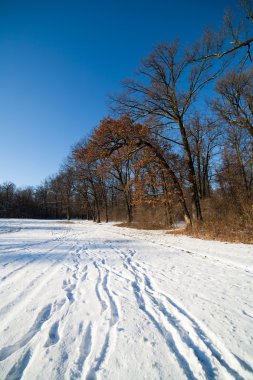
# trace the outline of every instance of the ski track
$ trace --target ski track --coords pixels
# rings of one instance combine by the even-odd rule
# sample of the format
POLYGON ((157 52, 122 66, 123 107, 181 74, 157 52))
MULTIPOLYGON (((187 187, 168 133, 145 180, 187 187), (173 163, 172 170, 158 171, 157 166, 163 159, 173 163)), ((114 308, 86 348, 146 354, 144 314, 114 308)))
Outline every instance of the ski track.
POLYGON ((91 351, 92 345, 92 323, 90 322, 87 327, 85 334, 83 336, 79 349, 79 355, 77 360, 76 363, 77 368, 76 371, 72 370, 71 371, 71 375, 70 379, 72 380, 76 379, 81 378, 82 373, 84 365, 85 362, 91 351))
POLYGON ((96 286, 96 294, 101 306, 101 312, 103 316, 109 309, 109 317, 105 317, 108 321, 108 325, 107 332, 105 332, 104 340, 99 353, 95 360, 95 362, 91 364, 87 374, 86 380, 93 380, 97 379, 97 374, 101 369, 106 361, 108 361, 110 356, 112 354, 115 347, 117 338, 117 334, 116 327, 119 320, 119 308, 110 289, 109 282, 110 275, 110 271, 104 267, 105 263, 106 263, 104 259, 98 261, 103 266, 99 267, 97 260, 93 262, 94 267, 97 269, 98 275, 96 286), (102 297, 102 290, 104 295, 102 297))
MULTIPOLYGON (((48 337, 44 347, 49 348, 57 344, 60 355, 57 361, 56 370, 61 379, 64 375, 64 370, 67 370, 66 364, 67 359, 71 359, 66 351, 66 346, 69 345, 65 342, 64 333, 68 327, 69 321, 78 307, 78 301, 81 302, 80 295, 82 292, 78 289, 85 284, 83 283, 86 281, 89 269, 87 263, 84 267, 80 264, 81 258, 81 253, 85 253, 85 250, 76 247, 71 253, 71 257, 73 262, 73 267, 67 266, 67 273, 69 277, 63 280, 62 288, 65 293, 65 299, 60 300, 56 308, 53 318, 57 318, 55 322, 52 323, 48 333, 48 337)), ((91 339, 91 323, 82 341, 79 349, 80 353, 76 363, 72 366, 78 368, 74 369, 70 368, 70 378, 73 379, 80 378, 82 368, 89 351, 89 343, 91 339)), ((78 335, 81 335, 83 326, 83 322, 81 322, 79 328, 78 335)), ((74 338, 72 343, 75 343, 76 338, 74 338)))
POLYGON ((217 378, 217 369, 213 364, 213 359, 216 359, 232 378, 240 380, 245 379, 237 372, 237 368, 240 371, 246 370, 253 375, 253 370, 251 366, 244 362, 239 358, 234 356, 226 350, 222 352, 215 346, 207 335, 194 319, 183 308, 179 306, 168 296, 154 289, 151 278, 146 275, 147 270, 142 267, 139 263, 133 263, 133 258, 135 251, 131 249, 125 252, 111 246, 122 258, 124 267, 130 271, 134 278, 132 285, 133 290, 138 306, 146 315, 166 341, 168 347, 176 357, 188 379, 196 379, 194 373, 191 369, 187 360, 188 352, 184 352, 184 345, 188 346, 194 353, 204 372, 206 379, 213 379, 217 378), (179 313, 182 319, 186 319, 190 325, 191 331, 197 339, 197 345, 193 340, 190 335, 188 330, 185 330, 179 319, 168 310, 161 300, 161 298, 165 299, 171 308, 172 307, 179 313), (177 347, 176 341, 170 331, 171 327, 181 340, 177 347), (161 323, 162 318, 157 317, 158 311, 166 318, 167 323, 161 323), (147 306, 148 301, 152 305, 151 308, 147 306), (204 346, 204 351, 199 347, 204 346))
MULTIPOLYGON (((60 265, 60 260, 55 260, 43 271, 42 271, 34 278, 28 284, 17 296, 4 306, 0 310, 0 317, 4 316, 7 312, 8 314, 11 310, 12 316, 17 314, 20 310, 19 304, 23 308, 26 303, 30 301, 31 297, 35 297, 41 290, 47 286, 48 281, 52 278, 62 269, 60 265)), ((74 284, 66 289, 67 296, 72 303, 73 301, 73 296, 72 292, 74 284)), ((66 256, 72 256, 72 251, 73 247, 71 247, 69 252, 66 253, 66 256)), ((49 251, 51 252, 54 248, 52 248, 45 254, 45 259, 50 255, 49 251)), ((60 245, 58 243, 55 248, 60 245)), ((7 318, 5 322, 9 322, 7 318)), ((3 328, 4 324, 0 327, 3 328)))
MULTIPOLYGON (((0 292, 10 291, 16 281, 20 286, 19 291, 5 304, 0 304, 0 318, 4 318, 0 330, 9 331, 3 327, 11 325, 12 319, 28 307, 35 297, 42 295, 59 275, 62 279, 62 285, 55 300, 45 303, 38 303, 41 307, 36 309, 30 317, 30 321, 19 336, 4 346, 0 345, 0 374, 2 369, 6 380, 29 380, 36 371, 35 363, 55 355, 55 362, 50 358, 51 374, 44 375, 51 379, 81 379, 92 380, 109 378, 110 359, 118 355, 119 330, 117 325, 123 321, 120 295, 114 291, 115 281, 128 291, 130 299, 135 303, 138 321, 149 321, 152 334, 162 339, 169 355, 188 380, 211 379, 253 379, 253 364, 245 360, 225 346, 223 342, 188 310, 166 291, 157 286, 156 278, 165 280, 167 276, 149 263, 138 259, 138 250, 126 247, 124 243, 127 237, 112 228, 109 237, 103 238, 107 233, 107 228, 100 227, 85 231, 85 224, 83 229, 75 230, 75 223, 72 230, 70 226, 62 232, 52 229, 51 239, 28 243, 13 249, 10 241, 4 253, 13 252, 19 257, 2 264, 3 271, 0 280, 0 292), (97 316, 89 309, 87 315, 80 314, 80 310, 86 310, 87 297, 95 297, 98 307, 97 316), (24 275, 31 276, 32 267, 38 264, 31 280, 22 288, 22 279, 24 275), (64 244, 64 249, 57 258, 52 259, 51 254, 64 244), (79 320, 76 336, 70 330, 75 327, 75 321, 79 320), (38 256, 35 252, 38 248, 41 252, 38 256), (23 263, 15 267, 21 258, 23 263), (121 239, 117 240, 113 237, 120 235, 121 239), (117 265, 111 263, 117 260, 117 265)), ((29 226, 23 228, 16 224, 14 229, 10 222, 1 236, 4 240, 10 231, 12 237, 29 230, 29 226)), ((228 270, 242 267, 230 264, 226 261, 212 258, 212 262, 228 270)), ((162 366, 154 365, 153 370, 159 378, 163 378, 162 366)), ((169 246, 183 254, 196 254, 186 249, 169 246)), ((249 318, 253 317, 243 310, 242 314, 249 318)), ((41 368, 50 371, 46 362, 41 368)), ((39 375, 38 379, 43 379, 43 375, 39 375)), ((152 240, 147 243, 156 244, 152 240)), ((143 373, 143 379, 148 377, 143 373)))
POLYGON ((117 230, 113 232, 121 237, 123 236, 128 238, 132 237, 136 239, 144 240, 151 244, 155 246, 159 246, 164 247, 172 251, 176 251, 180 254, 185 254, 198 257, 198 259, 206 260, 210 260, 214 265, 225 267, 229 269, 233 269, 240 270, 252 276, 253 276, 253 265, 249 269, 240 263, 233 263, 229 260, 224 259, 224 257, 218 258, 213 256, 209 256, 204 252, 197 251, 188 248, 177 246, 173 244, 166 244, 161 241, 153 239, 152 234, 150 238, 146 234, 143 236, 137 232, 137 233, 131 231, 127 233, 123 232, 117 232, 117 230))
POLYGON ((9 346, 5 347, 0 350, 0 361, 4 360, 24 346, 31 341, 32 338, 38 333, 45 322, 49 319, 52 305, 50 304, 46 306, 39 312, 39 313, 34 323, 30 329, 22 338, 13 344, 9 346))
MULTIPOLYGON (((31 249, 32 245, 37 247, 41 245, 43 246, 43 260, 48 259, 50 262, 50 253, 54 251, 55 251, 56 248, 61 246, 62 242, 58 243, 60 239, 60 241, 67 238, 68 235, 70 231, 66 231, 63 235, 59 237, 59 236, 51 240, 48 240, 32 244, 25 244, 24 247, 18 248, 20 249, 15 249, 16 256, 18 252, 18 258, 15 259, 6 263, 2 264, 3 267, 7 267, 8 265, 12 264, 21 260, 25 260, 27 257, 26 263, 11 271, 4 275, 0 278, 0 288, 5 285, 5 280, 6 280, 10 277, 17 274, 21 276, 23 275, 23 272, 19 273, 18 272, 25 268, 27 269, 30 265, 38 260, 38 257, 36 257, 31 249), (57 244, 52 247, 48 248, 45 252, 45 245, 50 244, 52 244, 52 242, 57 242, 57 244), (25 251, 26 253, 22 255, 19 254, 20 251, 25 251), (31 260, 30 256, 32 256, 31 260)), ((7 251, 8 254, 8 248, 5 252, 7 251)), ((1 253, 0 255, 0 260, 1 258, 1 253)), ((11 250, 13 250, 12 247, 11 250)), ((15 278, 16 280, 16 275, 15 278)))

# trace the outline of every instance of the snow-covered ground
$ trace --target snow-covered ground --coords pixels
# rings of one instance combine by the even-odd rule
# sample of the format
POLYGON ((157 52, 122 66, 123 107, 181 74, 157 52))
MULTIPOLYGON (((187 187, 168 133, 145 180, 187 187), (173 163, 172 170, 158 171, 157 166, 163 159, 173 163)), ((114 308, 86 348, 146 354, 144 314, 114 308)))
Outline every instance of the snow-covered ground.
POLYGON ((16 220, 0 220, 0 379, 52 380, 57 379, 108 379, 112 380, 167 379, 253 379, 253 247, 249 245, 230 244, 203 241, 180 236, 166 235, 164 231, 145 231, 122 228, 104 224, 98 225, 91 222, 79 222, 16 220))

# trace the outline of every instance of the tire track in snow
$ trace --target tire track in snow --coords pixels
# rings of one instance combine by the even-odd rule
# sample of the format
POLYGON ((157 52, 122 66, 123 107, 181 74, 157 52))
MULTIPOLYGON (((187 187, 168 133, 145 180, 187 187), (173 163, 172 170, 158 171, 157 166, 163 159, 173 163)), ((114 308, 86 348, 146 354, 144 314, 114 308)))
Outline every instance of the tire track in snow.
MULTIPOLYGON (((27 251, 29 253, 25 254, 28 256, 33 253, 34 249, 37 247, 41 246, 46 247, 44 246, 53 242, 61 241, 64 239, 69 238, 68 234, 69 235, 71 231, 69 228, 68 230, 61 234, 61 235, 54 238, 37 242, 28 244, 28 243, 20 247, 13 249, 13 247, 9 248, 8 247, 4 247, 4 253, 9 253, 7 252, 12 251, 16 254, 23 251, 27 251)), ((15 262, 20 260, 20 256, 11 261, 8 261, 8 263, 0 264, 4 267, 6 267, 15 262)), ((1 259, 1 255, 0 253, 0 257, 1 259)))
MULTIPOLYGON (((63 307, 59 307, 56 313, 52 317, 57 320, 53 322, 49 328, 47 341, 44 347, 47 347, 47 354, 50 352, 51 346, 57 346, 57 349, 60 354, 55 366, 58 375, 62 378, 66 372, 68 363, 66 358, 71 359, 68 352, 68 346, 65 340, 65 329, 69 327, 70 316, 75 314, 75 307, 78 307, 78 292, 79 285, 83 285, 87 277, 88 271, 88 265, 84 265, 83 269, 80 265, 81 257, 79 253, 81 248, 75 249, 75 253, 71 253, 71 258, 75 264, 73 269, 68 271, 70 279, 64 279, 62 288, 65 292, 65 300, 63 307)), ((85 346, 88 341, 89 333, 84 342, 81 343, 80 354, 77 361, 79 364, 77 369, 69 372, 74 376, 78 376, 80 370, 85 360, 85 346)), ((80 335, 82 330, 82 322, 80 327, 79 325, 79 331, 78 335, 80 335)), ((76 339, 76 337, 74 337, 73 344, 76 339)))
POLYGON ((85 362, 91 352, 92 346, 92 324, 93 323, 89 322, 85 333, 83 336, 79 349, 79 356, 76 362, 75 363, 76 369, 71 369, 70 372, 70 380, 80 379, 81 378, 85 362))
MULTIPOLYGON (((243 379, 243 374, 242 376, 238 373, 243 369, 252 374, 253 372, 253 368, 247 363, 229 351, 218 339, 211 331, 205 332, 198 322, 191 316, 189 312, 179 305, 169 296, 163 292, 156 290, 154 286, 151 283, 151 279, 146 275, 147 271, 144 267, 137 263, 134 264, 138 267, 141 268, 146 286, 153 302, 175 326, 179 323, 179 332, 181 327, 180 324, 184 325, 185 321, 188 328, 192 331, 202 344, 204 344, 209 354, 217 360, 222 367, 224 367, 231 376, 237 379, 243 379), (160 301, 161 298, 165 300, 168 304, 168 306, 174 310, 174 315, 170 314, 167 309, 160 301), (213 339, 207 335, 213 335, 213 339), (154 296, 156 293, 156 299, 154 296), (212 341, 216 341, 216 344, 212 341), (178 317, 180 321, 177 320, 178 317)), ((198 350, 198 345, 195 349, 198 350)))
POLYGON ((151 279, 145 274, 146 270, 142 268, 138 263, 134 265, 129 257, 126 258, 133 271, 142 277, 145 284, 144 292, 149 297, 155 308, 157 308, 164 316, 167 320, 176 330, 180 336, 181 340, 191 349, 192 349, 199 362, 200 362, 205 373, 205 377, 210 380, 217 377, 217 370, 211 362, 215 358, 222 368, 226 370, 232 377, 239 380, 243 380, 245 372, 239 364, 239 361, 234 360, 231 353, 224 347, 220 351, 215 345, 195 320, 183 308, 179 306, 168 296, 160 292, 155 291, 155 287, 151 283, 151 279), (178 314, 171 313, 161 300, 161 296, 168 302, 169 306, 175 308, 181 317, 180 321, 178 318, 178 314), (188 328, 189 326, 194 336, 190 336, 189 331, 184 329, 184 324, 181 318, 184 317, 188 320, 188 328), (197 338, 194 342, 193 337, 197 338), (200 348, 204 346, 204 350, 200 348))
MULTIPOLYGON (((97 380, 97 373, 102 369, 102 365, 108 360, 113 351, 115 347, 117 338, 117 334, 116 327, 119 320, 119 309, 110 289, 109 282, 109 278, 110 274, 109 270, 103 268, 106 274, 103 276, 98 264, 95 260, 93 263, 98 272, 98 280, 99 284, 102 288, 104 293, 107 297, 107 303, 101 296, 101 290, 100 290, 98 298, 101 304, 101 315, 103 315, 108 308, 110 310, 110 314, 109 325, 99 354, 95 361, 95 363, 91 365, 86 377, 86 380, 97 380), (102 305, 106 305, 106 308, 102 306, 102 305)), ((104 266, 105 262, 104 259, 100 261, 104 266)))
POLYGON ((106 270, 106 274, 103 281, 103 288, 108 297, 110 305, 111 310, 111 314, 110 325, 111 327, 115 325, 119 319, 119 313, 117 305, 109 289, 108 282, 109 276, 109 272, 110 271, 106 270))
MULTIPOLYGON (((29 303, 32 297, 34 297, 42 291, 42 290, 53 277, 61 270, 63 266, 67 266, 62 262, 62 258, 55 261, 49 266, 27 285, 27 287, 18 294, 15 299, 11 301, 0 309, 0 316, 3 316, 11 311, 11 318, 13 319, 14 316, 29 303), (51 271, 48 273, 49 269, 51 271)), ((64 260, 68 257, 72 257, 72 253, 74 246, 72 246, 67 253, 64 254, 64 260)), ((74 300, 72 292, 73 289, 69 288, 67 290, 67 295, 72 301, 74 300)), ((1 324, 1 329, 3 329, 9 322, 8 318, 5 318, 1 324)), ((48 252, 47 255, 51 255, 48 252)), ((51 251, 53 248, 49 250, 51 251)))
MULTIPOLYGON (((24 264, 8 273, 3 276, 0 280, 1 281, 0 288, 5 286, 5 285, 4 281, 10 277, 16 274, 22 269, 29 267, 32 263, 36 262, 41 261, 42 258, 43 261, 47 260, 51 261, 53 260, 49 257, 51 256, 51 252, 55 250, 57 248, 62 245, 62 241, 51 247, 42 253, 41 253, 34 258, 34 257, 30 260, 30 256, 34 256, 34 255, 32 251, 28 248, 25 249, 31 252, 27 254, 23 257, 22 255, 22 259, 25 259, 27 256, 28 261, 24 264)), ((18 273, 18 278, 24 275, 23 271, 22 273, 18 273)), ((61 262, 60 257, 58 260, 54 260, 54 262, 61 262)), ((20 256, 19 258, 10 263, 12 263, 20 260, 20 256)), ((59 241, 60 237, 56 239, 50 241, 59 241)), ((66 237, 67 235, 68 234, 64 235, 66 237)))
MULTIPOLYGON (((86 248, 79 248, 71 255, 74 265, 74 269, 69 267, 68 268, 68 272, 70 279, 64 279, 62 288, 65 290, 66 296, 66 301, 64 309, 61 311, 61 315, 56 314, 59 321, 58 327, 61 331, 59 339, 56 343, 58 346, 58 350, 60 353, 59 359, 57 360, 56 371, 62 378, 66 373, 68 365, 65 358, 68 358, 70 362, 74 359, 69 355, 66 342, 65 341, 65 329, 69 327, 70 315, 74 315, 76 308, 81 301, 80 297, 82 293, 79 288, 83 289, 83 285, 87 278, 89 269, 88 263, 82 268, 80 264, 81 260, 81 253, 86 253, 86 248)), ((78 358, 73 363, 69 370, 69 379, 76 379, 81 377, 82 369, 91 350, 92 338, 92 323, 90 323, 87 328, 86 332, 82 338, 78 348, 79 354, 78 358)), ((80 321, 79 328, 77 336, 73 339, 72 344, 73 344, 81 334, 83 329, 83 321, 80 321)))
MULTIPOLYGON (((117 248, 112 246, 112 242, 108 240, 111 249, 113 249, 122 259, 123 264, 124 268, 130 272, 135 279, 131 283, 134 295, 138 306, 142 312, 144 312, 148 319, 165 340, 165 342, 170 351, 175 356, 187 379, 192 380, 198 380, 194 373, 190 367, 188 362, 186 358, 182 355, 175 342, 171 333, 168 331, 166 329, 161 322, 156 316, 156 311, 149 308, 145 301, 145 290, 141 286, 142 282, 144 285, 145 281, 141 277, 137 269, 132 265, 132 259, 135 254, 135 250, 128 250, 127 253, 117 248)), ((146 283, 151 285, 146 277, 146 283)))
MULTIPOLYGON (((36 319, 33 325, 30 329, 22 338, 12 345, 4 347, 0 351, 0 361, 4 360, 24 346, 28 344, 41 329, 42 325, 64 306, 66 301, 63 299, 54 302, 54 305, 50 304, 44 307, 39 314, 36 319)), ((24 371, 27 367, 30 361, 31 355, 31 349, 30 347, 26 353, 21 355, 17 362, 16 362, 8 373, 6 379, 10 380, 11 379, 21 379, 24 371)), ((48 338, 46 343, 44 347, 49 347, 53 345, 57 344, 60 338, 58 333, 59 321, 55 321, 49 329, 48 338)), ((56 272, 54 270, 50 275, 50 278, 54 274, 58 272, 62 267, 56 268, 56 272)), ((58 264, 58 261, 55 261, 50 267, 58 264)), ((48 282, 49 276, 46 276, 47 279, 43 280, 48 282)), ((48 271, 49 266, 43 273, 44 274, 48 271)), ((32 343, 37 345, 39 341, 32 343)), ((68 256, 72 253, 68 253, 67 256, 68 256)))
POLYGON ((13 316, 13 309, 15 309, 20 305, 18 304, 22 304, 21 307, 24 307, 24 300, 27 299, 29 303, 31 296, 34 296, 40 292, 48 281, 52 278, 55 273, 61 269, 57 267, 56 268, 57 262, 55 262, 49 266, 34 279, 30 281, 26 288, 21 291, 14 299, 0 309, 0 316, 4 316, 7 313, 12 312, 12 318, 13 316), (50 271, 49 275, 48 271, 50 271), (46 276, 45 278, 45 274, 47 274, 46 276))
POLYGON ((4 360, 17 351, 21 348, 28 344, 32 339, 41 329, 44 323, 50 318, 51 312, 52 304, 48 304, 40 311, 33 325, 23 337, 13 344, 2 348, 0 351, 0 361, 4 360))
MULTIPOLYGON (((223 267, 232 268, 236 270, 241 270, 253 277, 253 267, 248 268, 248 267, 238 262, 236 263, 221 257, 217 258, 213 256, 207 256, 206 254, 199 251, 190 250, 187 248, 182 247, 169 244, 165 242, 154 240, 154 236, 148 236, 147 234, 143 235, 139 234, 134 231, 126 231, 122 232, 113 231, 113 233, 122 237, 123 236, 128 238, 130 237, 138 240, 145 241, 154 245, 163 247, 169 249, 175 250, 180 252, 178 253, 185 253, 192 256, 195 255, 198 259, 209 260, 213 262, 213 264, 220 266, 222 265, 223 267)), ((106 227, 104 230, 106 231, 106 227)))
MULTIPOLYGON (((73 252, 73 247, 76 248, 76 243, 63 257, 53 263, 52 266, 59 264, 59 265, 54 272, 49 275, 51 277, 65 266, 67 267, 69 272, 72 272, 71 287, 66 289, 66 300, 62 299, 58 301, 56 300, 51 307, 50 316, 46 317, 44 313, 43 321, 57 317, 59 319, 53 323, 48 328, 47 325, 42 337, 31 344, 37 346, 45 334, 46 330, 48 330, 48 337, 44 347, 48 350, 51 346, 58 345, 61 341, 61 335, 59 331, 68 321, 67 315, 68 315, 70 309, 74 303, 77 292, 77 287, 78 283, 82 283, 86 280, 88 272, 88 267, 86 264, 83 269, 80 266, 81 255, 80 254, 81 249, 80 247, 73 252), (61 261, 66 258, 71 258, 74 264, 74 268, 72 268, 61 261), (59 315, 58 311, 63 307, 63 308, 59 315), (70 301, 67 304, 66 301, 70 301)), ((37 318, 35 323, 25 336, 19 340, 13 345, 4 347, 0 352, 0 357, 2 361, 18 350, 30 343, 30 342, 37 333, 36 328, 40 329, 40 326, 37 318)), ((28 366, 32 350, 29 348, 29 354, 21 355, 17 362, 16 362, 8 373, 8 379, 16 378, 21 378, 24 370, 28 366)), ((66 362, 66 350, 61 356, 61 361, 59 367, 66 362), (63 359, 63 354, 65 355, 63 359)), ((80 366, 84 356, 83 350, 79 359, 80 366)), ((55 246, 50 248, 50 251, 56 248, 56 246, 60 245, 63 243, 61 242, 55 246)), ((46 273, 49 267, 41 274, 41 278, 46 273)), ((45 281, 49 282, 49 277, 46 276, 45 281)), ((31 292, 29 292, 29 299, 31 295, 31 292)), ((21 307, 24 307, 24 303, 22 303, 21 307)), ((14 309, 17 313, 17 308, 14 309)), ((40 288, 44 288, 41 285, 40 288)))
MULTIPOLYGON (((57 264, 59 263, 59 261, 55 261, 47 267, 43 272, 41 272, 35 277, 30 282, 26 287, 26 288, 21 291, 16 297, 16 298, 11 301, 0 309, 0 316, 5 313, 8 308, 10 308, 12 304, 17 304, 15 303, 20 302, 25 293, 33 287, 36 281, 37 281, 46 273, 57 264)), ((5 287, 9 285, 10 286, 14 283, 8 284, 3 283, 0 287, 2 289, 0 293, 1 295, 5 291, 5 287)), ((20 278, 23 279, 27 272, 22 272, 24 271, 20 272, 16 280, 20 278)), ((29 264, 33 262, 36 263, 37 259, 37 258, 24 265, 21 269, 23 268, 27 268, 29 264)), ((46 258, 48 257, 46 256, 51 254, 49 253, 45 255, 45 260, 46 258)), ((30 278, 30 273, 29 276, 30 278)), ((15 284, 17 287, 16 283, 15 284)))
POLYGON ((144 288, 141 288, 140 281, 141 283, 140 277, 133 270, 132 274, 134 275, 135 279, 132 283, 133 292, 135 296, 138 305, 141 311, 145 313, 148 318, 154 326, 164 339, 167 346, 172 353, 175 357, 179 365, 182 369, 187 379, 192 380, 197 380, 197 378, 194 374, 194 372, 191 368, 187 359, 186 360, 187 355, 183 355, 177 345, 173 336, 170 331, 167 330, 161 321, 159 317, 159 320, 156 315, 157 314, 155 310, 153 310, 147 306, 147 302, 145 300, 145 293, 144 288))
POLYGON ((200 365, 203 372, 203 376, 208 379, 212 379, 218 377, 217 368, 225 373, 236 379, 242 379, 246 369, 248 375, 253 372, 251 367, 245 362, 241 363, 240 358, 233 358, 234 355, 223 345, 211 331, 206 333, 194 319, 190 319, 176 308, 164 298, 160 300, 167 295, 158 293, 152 287, 150 278, 144 272, 146 271, 134 260, 135 264, 133 264, 133 257, 136 251, 128 249, 126 252, 112 246, 112 241, 106 240, 103 244, 108 244, 110 248, 119 254, 123 260, 123 265, 135 277, 136 272, 139 276, 138 279, 141 285, 140 290, 144 294, 144 298, 148 305, 155 314, 158 312, 159 321, 163 317, 163 325, 165 329, 171 330, 176 337, 176 343, 179 344, 179 348, 183 348, 184 356, 188 359, 187 350, 193 352, 195 358, 195 362, 200 365))
MULTIPOLYGON (((82 277, 77 273, 80 272, 80 255, 79 258, 78 264, 72 272, 71 275, 71 280, 64 279, 63 282, 62 288, 65 292, 66 301, 68 301, 68 303, 64 302, 62 306, 64 306, 63 310, 60 306, 58 309, 59 312, 61 311, 61 316, 58 316, 58 312, 57 316, 59 320, 57 322, 57 333, 58 335, 58 330, 61 320, 61 325, 66 318, 73 304, 74 304, 76 300, 75 296, 75 292, 77 289, 79 281, 80 282, 84 282, 87 276, 88 268, 87 264, 81 271, 82 277)), ((54 332, 54 323, 51 327, 54 332)), ((49 332, 49 342, 50 340, 50 330, 49 332)), ((73 253, 71 253, 71 257, 73 258, 73 253)), ((59 340, 58 338, 57 340, 54 344, 58 342, 59 340)), ((55 324, 55 328, 56 330, 56 326, 55 324)))
POLYGON ((59 340, 60 339, 59 336, 58 331, 59 325, 59 321, 57 320, 58 321, 54 322, 50 328, 48 336, 47 342, 46 342, 44 347, 49 347, 56 344, 59 340))
POLYGON ((98 277, 95 288, 96 294, 99 301, 101 305, 101 313, 102 313, 108 308, 107 304, 103 298, 102 299, 101 293, 100 286, 101 288, 102 280, 102 276, 101 271, 96 261, 94 261, 93 264, 96 269, 97 269, 98 273, 98 277))
MULTIPOLYGON (((199 326, 193 318, 188 318, 197 341, 193 340, 188 331, 184 329, 183 324, 178 320, 176 316, 170 313, 159 298, 163 294, 158 294, 158 298, 154 297, 156 293, 150 279, 146 274, 144 269, 137 263, 133 264, 134 251, 132 249, 125 252, 111 246, 122 258, 124 267, 130 271, 134 278, 132 285, 133 290, 138 306, 147 316, 159 332, 165 339, 168 347, 176 356, 179 363, 188 379, 192 379, 196 378, 190 367, 188 360, 188 354, 184 347, 191 350, 197 360, 197 365, 200 364, 204 373, 205 378, 212 380, 217 377, 217 369, 212 362, 215 358, 219 363, 223 370, 224 369, 234 378, 240 380, 245 378, 238 373, 242 371, 242 365, 237 366, 239 362, 231 361, 223 359, 224 352, 220 353, 219 351, 199 326), (162 323, 162 318, 166 320, 162 323), (159 309, 159 315, 157 312, 159 309)), ((178 307, 176 310, 186 317, 189 316, 186 312, 182 313, 183 309, 178 307)), ((227 349, 228 356, 231 360, 232 355, 227 349)), ((167 302, 172 300, 165 295, 167 302)), ((175 303, 169 302, 170 306, 175 306, 175 303)))
MULTIPOLYGON (((44 286, 46 282, 52 278, 55 273, 62 269, 62 266, 67 266, 63 262, 61 256, 59 259, 55 259, 50 265, 37 275, 37 277, 33 278, 26 287, 26 288, 21 291, 15 298, 5 305, 0 309, 0 317, 4 315, 11 310, 13 316, 13 309, 17 307, 20 303, 24 304, 24 299, 31 296, 31 291, 33 296, 37 294, 44 286)), ((51 253, 53 251, 58 247, 62 245, 62 241, 53 247, 52 247, 43 255, 44 259, 50 258, 51 253)), ((65 257, 71 257, 74 246, 71 246, 68 252, 66 252, 65 257)), ((53 261, 51 260, 49 259, 49 261, 53 261)))
MULTIPOLYGON (((16 268, 10 272, 6 274, 2 277, 0 279, 1 283, 3 282, 7 279, 12 276, 17 272, 18 272, 29 265, 30 264, 37 260, 37 258, 34 258, 28 261, 23 265, 17 268, 16 268)), ((1 285, 3 284, 0 284, 0 286, 1 285)))
POLYGON ((14 365, 8 373, 6 377, 5 376, 5 380, 20 380, 22 377, 25 370, 28 365, 32 355, 31 349, 28 349, 14 365))
MULTIPOLYGON (((164 299, 166 299, 169 304, 177 309, 181 313, 183 317, 187 318, 189 322, 191 322, 194 331, 197 336, 204 344, 209 351, 212 356, 217 360, 222 367, 224 367, 229 374, 236 379, 244 379, 243 374, 242 376, 237 372, 240 372, 242 367, 253 374, 253 371, 251 367, 245 365, 245 366, 241 365, 240 360, 234 360, 231 353, 224 347, 219 348, 215 346, 215 345, 204 331, 194 319, 184 310, 180 307, 173 301, 172 301, 170 297, 163 295, 164 299), (238 364, 239 361, 240 367, 238 364)), ((220 345, 222 344, 217 343, 220 345)))
MULTIPOLYGON (((0 286, 4 285, 4 283, 3 282, 10 277, 14 275, 22 269, 27 267, 34 262, 39 261, 40 261, 41 256, 43 259, 44 260, 49 258, 49 262, 50 260, 50 253, 56 249, 56 248, 62 244, 63 243, 57 243, 55 246, 51 247, 42 254, 39 255, 39 258, 34 256, 33 252, 28 253, 23 256, 20 257, 13 261, 8 263, 9 264, 11 264, 17 261, 23 260, 27 258, 27 259, 26 263, 11 271, 6 274, 1 278, 0 279, 1 283, 0 286), (30 256, 32 257, 30 260, 30 256)), ((23 276, 23 273, 18 274, 20 275, 23 276)))

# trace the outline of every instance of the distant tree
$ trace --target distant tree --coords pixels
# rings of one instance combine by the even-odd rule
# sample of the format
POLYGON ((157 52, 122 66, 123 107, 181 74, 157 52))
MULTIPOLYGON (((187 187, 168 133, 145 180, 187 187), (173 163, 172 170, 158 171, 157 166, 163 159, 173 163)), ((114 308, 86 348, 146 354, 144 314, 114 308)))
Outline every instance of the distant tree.
POLYGON ((16 185, 11 182, 4 182, 0 187, 0 216, 3 217, 10 217, 14 216, 15 208, 15 199, 16 185))
POLYGON ((63 167, 58 176, 58 180, 60 184, 61 192, 61 200, 62 206, 66 213, 66 216, 67 220, 70 220, 72 215, 72 200, 74 193, 74 188, 75 190, 74 183, 75 179, 74 172, 74 168, 70 166, 67 166, 63 167))
POLYGON ((216 90, 220 97, 214 101, 214 107, 220 118, 230 125, 238 126, 248 131, 253 138, 253 68, 251 67, 245 71, 237 71, 233 70, 227 73, 225 77, 218 81, 216 86, 216 90))
POLYGON ((38 214, 37 204, 36 204, 34 196, 34 190, 32 187, 28 186, 28 187, 16 190, 15 199, 15 216, 21 218, 35 218, 38 214))
POLYGON ((100 224, 101 221, 101 216, 103 201, 105 201, 106 209, 106 219, 108 219, 107 210, 107 202, 104 177, 101 173, 99 162, 98 158, 94 157, 89 148, 89 142, 87 141, 82 144, 74 148, 73 153, 73 157, 77 163, 77 173, 80 185, 78 190, 82 192, 84 198, 88 204, 90 209, 92 210, 93 220, 100 224))
POLYGON ((49 187, 50 185, 46 179, 43 184, 38 186, 35 190, 35 200, 38 206, 40 214, 41 217, 46 218, 50 217, 48 201, 49 191, 49 187))

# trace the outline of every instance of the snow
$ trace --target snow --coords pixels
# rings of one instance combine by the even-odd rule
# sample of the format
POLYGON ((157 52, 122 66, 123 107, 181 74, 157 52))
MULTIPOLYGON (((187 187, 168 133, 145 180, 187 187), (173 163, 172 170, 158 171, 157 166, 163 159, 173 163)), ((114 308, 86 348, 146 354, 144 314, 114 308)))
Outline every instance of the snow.
POLYGON ((117 227, 112 224, 96 224, 86 221, 1 220, 0 227, 0 379, 71 379, 123 379, 136 380, 145 379, 253 379, 253 247, 249 245, 204 241, 182 236, 169 235, 162 231, 145 231, 117 227))

